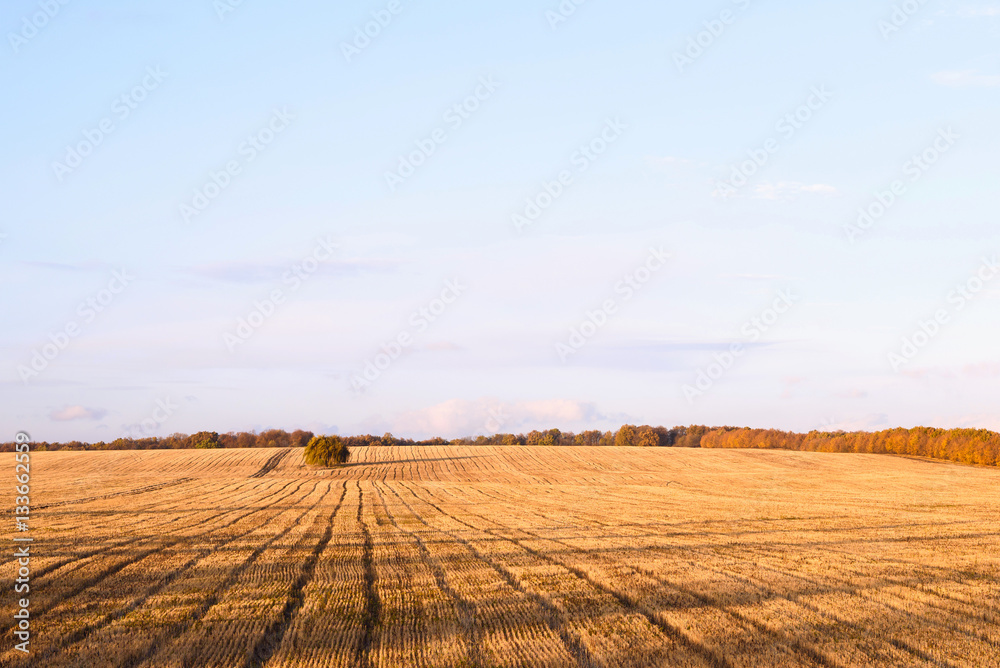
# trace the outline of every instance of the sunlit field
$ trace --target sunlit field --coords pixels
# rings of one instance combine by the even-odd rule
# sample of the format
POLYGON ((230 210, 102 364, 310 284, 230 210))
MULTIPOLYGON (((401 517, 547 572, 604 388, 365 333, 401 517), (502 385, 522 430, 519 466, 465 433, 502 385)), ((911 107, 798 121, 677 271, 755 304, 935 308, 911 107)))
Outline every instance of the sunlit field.
MULTIPOLYGON (((350 464, 338 469, 306 468, 301 449, 32 453, 32 657, 8 649, 0 658, 3 666, 383 666, 998 666, 1000 654, 1000 470, 879 455, 671 448, 509 447, 414 446, 355 449, 350 464)), ((4 550, 5 570, 12 573, 12 550, 4 550)), ((8 614, 5 648, 13 646, 8 614)))

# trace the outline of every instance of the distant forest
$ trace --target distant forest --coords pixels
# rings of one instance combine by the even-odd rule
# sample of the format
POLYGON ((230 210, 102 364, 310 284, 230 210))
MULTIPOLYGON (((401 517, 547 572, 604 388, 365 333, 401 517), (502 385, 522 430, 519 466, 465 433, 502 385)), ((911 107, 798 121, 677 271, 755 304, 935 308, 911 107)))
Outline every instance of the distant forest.
MULTIPOLYGON (((996 466, 1000 465, 1000 434, 984 429, 899 428, 875 432, 819 432, 799 433, 749 428, 693 426, 668 428, 664 427, 625 425, 616 431, 589 430, 575 434, 554 429, 518 434, 505 433, 448 440, 441 438, 418 440, 399 438, 388 433, 381 436, 367 435, 341 436, 343 443, 349 448, 369 446, 454 445, 594 446, 625 447, 683 447, 776 449, 824 452, 891 454, 933 458, 964 463, 996 466)), ((62 443, 32 442, 32 451, 85 450, 134 450, 214 448, 273 448, 304 447, 314 435, 310 431, 273 429, 261 432, 231 432, 223 434, 205 431, 190 435, 174 434, 165 437, 121 438, 108 442, 87 443, 76 441, 62 443)), ((0 452, 13 452, 15 443, 0 443, 0 452)))
POLYGON ((911 429, 898 428, 876 432, 820 432, 798 433, 756 429, 718 429, 710 431, 702 437, 700 445, 707 448, 751 448, 827 452, 890 454, 933 458, 969 464, 1000 466, 1000 433, 982 429, 945 429, 919 427, 911 429))

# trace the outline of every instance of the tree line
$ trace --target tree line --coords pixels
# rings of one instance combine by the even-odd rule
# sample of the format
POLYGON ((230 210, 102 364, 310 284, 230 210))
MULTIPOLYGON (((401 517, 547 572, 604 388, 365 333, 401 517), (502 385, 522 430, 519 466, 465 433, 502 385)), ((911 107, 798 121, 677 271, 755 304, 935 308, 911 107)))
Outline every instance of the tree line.
MULTIPOLYGON (((390 433, 379 436, 368 434, 339 437, 346 448, 363 447, 424 445, 487 445, 669 447, 698 447, 701 436, 713 429, 703 426, 667 428, 663 427, 625 425, 616 431, 589 430, 576 434, 555 429, 522 433, 504 433, 449 439, 438 437, 420 440, 396 437, 390 433)), ((123 437, 107 442, 33 442, 32 451, 61 450, 133 450, 243 448, 305 447, 314 436, 313 432, 301 430, 290 432, 279 429, 271 429, 261 432, 232 432, 221 434, 217 432, 201 431, 190 435, 176 433, 168 436, 139 438, 123 437)), ((0 444, 0 451, 13 452, 12 442, 0 444)))
MULTIPOLYGON (((109 442, 102 441, 91 443, 76 441, 64 442, 32 442, 31 451, 85 450, 152 450, 175 449, 256 448, 304 447, 314 435, 312 432, 300 430, 289 432, 279 429, 271 429, 259 433, 253 432, 231 432, 223 434, 212 431, 201 431, 190 435, 177 433, 163 437, 150 437, 140 438, 122 437, 109 442)), ((13 452, 13 443, 2 443, 0 447, 0 452, 13 452)))
POLYGON ((874 432, 819 432, 799 433, 759 429, 713 430, 702 437, 700 446, 710 448, 754 448, 825 452, 890 454, 932 458, 970 464, 1000 466, 1000 433, 982 429, 946 429, 918 427, 913 429, 898 428, 874 432))
POLYGON ((699 447, 701 437, 712 429, 733 429, 729 427, 712 428, 696 425, 687 427, 679 426, 671 428, 660 426, 642 425, 638 426, 625 424, 616 431, 589 430, 575 434, 571 432, 563 432, 558 429, 551 429, 542 431, 534 430, 525 434, 501 433, 488 436, 484 435, 455 440, 454 444, 473 445, 581 446, 656 447, 699 447))
MULTIPOLYGON (((389 433, 379 436, 369 434, 334 437, 347 453, 354 447, 376 447, 422 445, 481 445, 749 448, 828 452, 893 454, 926 457, 972 464, 1000 466, 1000 434, 984 429, 897 428, 875 432, 819 432, 798 433, 774 430, 696 425, 671 427, 625 424, 616 431, 589 430, 576 433, 556 429, 534 430, 527 433, 502 433, 453 439, 435 438, 419 440, 397 437, 389 433)), ((36 442, 32 444, 32 451, 59 450, 143 450, 209 448, 273 448, 306 447, 315 436, 311 431, 270 429, 262 432, 231 432, 223 434, 205 431, 189 435, 175 434, 163 437, 121 438, 108 442, 88 443, 77 441, 62 443, 36 442)), ((13 452, 15 443, 0 443, 0 452, 13 452)))

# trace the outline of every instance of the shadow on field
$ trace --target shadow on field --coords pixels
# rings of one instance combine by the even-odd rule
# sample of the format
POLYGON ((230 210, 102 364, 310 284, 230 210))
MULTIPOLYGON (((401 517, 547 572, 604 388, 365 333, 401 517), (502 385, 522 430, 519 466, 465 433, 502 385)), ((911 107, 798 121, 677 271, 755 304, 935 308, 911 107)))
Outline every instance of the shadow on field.
POLYGON ((446 461, 452 461, 472 459, 485 458, 486 456, 480 455, 475 456, 466 456, 418 459, 390 460, 351 462, 341 465, 337 468, 345 468, 380 465, 391 465, 407 463, 435 462, 446 461))

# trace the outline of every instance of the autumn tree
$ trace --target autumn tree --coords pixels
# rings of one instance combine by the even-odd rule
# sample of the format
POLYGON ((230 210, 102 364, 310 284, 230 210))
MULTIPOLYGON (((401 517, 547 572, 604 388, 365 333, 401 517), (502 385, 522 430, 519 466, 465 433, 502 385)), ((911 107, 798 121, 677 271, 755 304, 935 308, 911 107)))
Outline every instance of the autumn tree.
POLYGON ((295 430, 290 435, 289 439, 291 447, 305 447, 314 436, 313 432, 302 430, 295 430))
POLYGON ((267 448, 289 447, 291 446, 289 434, 283 430, 277 429, 271 429, 260 433, 257 437, 255 446, 267 448))
POLYGON ((683 435, 678 438, 674 444, 677 447, 700 447, 702 437, 709 432, 708 428, 704 426, 693 425, 686 428, 683 435))
POLYGON ((591 446, 601 445, 601 441, 604 434, 598 430, 586 430, 576 435, 574 441, 576 445, 591 446))
POLYGON ((616 434, 615 439, 615 446, 622 447, 630 447, 634 445, 636 429, 634 425, 630 425, 626 424, 621 427, 616 434))
POLYGON ((633 439, 634 445, 640 447, 658 447, 660 444, 660 438, 656 431, 651 426, 640 426, 635 431, 633 439))

